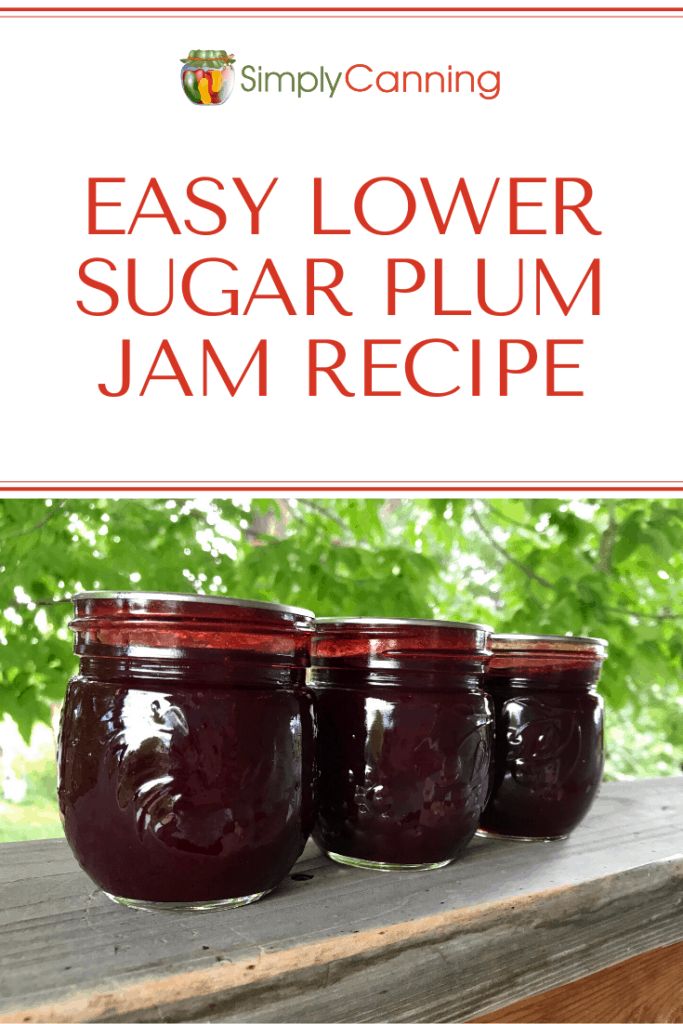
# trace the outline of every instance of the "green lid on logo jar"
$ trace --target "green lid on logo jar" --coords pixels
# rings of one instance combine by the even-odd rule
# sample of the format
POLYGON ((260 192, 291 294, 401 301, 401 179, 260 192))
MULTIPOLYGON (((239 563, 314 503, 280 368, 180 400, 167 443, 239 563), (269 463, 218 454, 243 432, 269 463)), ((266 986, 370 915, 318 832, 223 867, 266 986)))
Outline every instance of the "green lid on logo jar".
POLYGON ((217 69, 223 66, 233 64, 235 60, 234 54, 229 54, 224 50, 194 49, 189 52, 187 57, 181 58, 182 63, 198 67, 203 66, 217 69))

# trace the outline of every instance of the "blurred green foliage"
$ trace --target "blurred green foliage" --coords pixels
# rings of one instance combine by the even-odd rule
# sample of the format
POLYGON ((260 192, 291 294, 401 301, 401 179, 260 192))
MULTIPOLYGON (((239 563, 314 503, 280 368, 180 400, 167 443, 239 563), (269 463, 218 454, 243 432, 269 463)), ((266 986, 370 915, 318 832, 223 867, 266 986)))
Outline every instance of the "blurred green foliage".
POLYGON ((682 679, 683 675, 683 506, 678 500, 394 499, 120 500, 107 498, 87 500, 5 500, 0 502, 0 712, 12 716, 27 741, 35 721, 49 721, 51 704, 59 701, 75 665, 69 633, 70 595, 80 589, 136 589, 224 594, 304 605, 322 614, 434 617, 484 621, 503 631, 585 633, 607 637, 611 649, 600 686, 608 706, 608 776, 664 774, 680 770, 683 753, 682 679))
POLYGON ((21 801, 12 801, 0 799, 0 842, 17 841, 58 837, 62 835, 62 828, 58 813, 56 797, 56 767, 54 754, 46 751, 44 756, 36 760, 29 760, 21 756, 13 759, 12 766, 13 774, 26 782, 26 793, 21 801))

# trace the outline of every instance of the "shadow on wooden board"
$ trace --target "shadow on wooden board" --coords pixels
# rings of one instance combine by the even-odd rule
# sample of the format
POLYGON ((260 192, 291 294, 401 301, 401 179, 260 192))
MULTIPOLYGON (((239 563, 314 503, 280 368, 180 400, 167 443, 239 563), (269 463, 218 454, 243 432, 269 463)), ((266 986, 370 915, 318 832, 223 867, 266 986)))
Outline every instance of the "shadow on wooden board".
POLYGON ((609 1024, 680 1024, 683 1020, 683 943, 678 943, 637 956, 573 982, 519 1001, 484 1016, 474 1018, 475 1022, 518 1024, 609 1024))

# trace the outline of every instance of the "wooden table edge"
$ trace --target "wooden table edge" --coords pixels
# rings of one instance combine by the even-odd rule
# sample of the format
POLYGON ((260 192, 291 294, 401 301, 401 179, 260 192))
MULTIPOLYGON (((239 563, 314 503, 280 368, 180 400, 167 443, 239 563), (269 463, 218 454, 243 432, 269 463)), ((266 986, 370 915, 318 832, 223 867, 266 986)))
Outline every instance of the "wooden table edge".
POLYGON ((483 927, 489 922, 513 911, 531 913, 567 894, 591 902, 593 894, 611 882, 626 888, 639 876, 654 889, 666 881, 683 876, 683 858, 681 854, 576 884, 560 885, 540 892, 455 908, 425 917, 341 935, 280 950, 263 950, 259 956, 247 955, 235 961, 224 960, 208 966, 184 970, 158 978, 150 977, 117 983, 115 991, 109 986, 96 986, 81 992, 66 994, 30 1005, 20 1004, 5 1008, 0 1015, 0 1024, 52 1024, 126 1017, 136 1021, 136 1014, 154 1007, 171 1006, 199 997, 269 984, 297 972, 349 959, 359 959, 379 951, 401 950, 452 937, 457 931, 483 927))

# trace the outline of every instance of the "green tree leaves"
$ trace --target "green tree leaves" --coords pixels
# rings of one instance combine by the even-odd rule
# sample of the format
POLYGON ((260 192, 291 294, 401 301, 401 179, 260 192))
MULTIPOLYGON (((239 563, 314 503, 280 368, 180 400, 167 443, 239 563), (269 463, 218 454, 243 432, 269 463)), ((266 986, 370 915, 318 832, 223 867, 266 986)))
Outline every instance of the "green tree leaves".
POLYGON ((683 666, 683 508, 677 500, 421 499, 413 501, 303 498, 283 500, 86 499, 0 501, 0 712, 13 716, 26 739, 35 720, 49 721, 50 705, 60 699, 75 665, 67 625, 71 609, 68 598, 78 589, 135 589, 225 594, 304 605, 322 615, 339 614, 452 618, 488 622, 501 631, 597 633, 611 642, 601 688, 609 705, 608 756, 613 774, 673 771, 680 767, 683 732, 681 701, 683 666))

